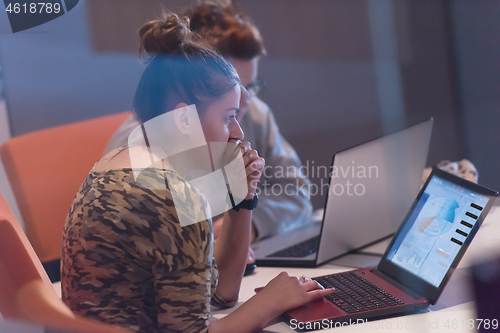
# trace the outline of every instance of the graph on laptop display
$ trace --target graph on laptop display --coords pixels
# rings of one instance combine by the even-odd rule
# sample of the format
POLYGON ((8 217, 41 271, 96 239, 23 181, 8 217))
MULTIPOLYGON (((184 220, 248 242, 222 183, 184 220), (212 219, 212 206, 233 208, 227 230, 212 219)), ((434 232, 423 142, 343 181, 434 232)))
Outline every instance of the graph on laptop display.
POLYGON ((387 259, 406 270, 418 276, 438 288, 443 279, 468 236, 489 199, 488 197, 483 196, 438 177, 433 176, 412 214, 390 250, 387 259))

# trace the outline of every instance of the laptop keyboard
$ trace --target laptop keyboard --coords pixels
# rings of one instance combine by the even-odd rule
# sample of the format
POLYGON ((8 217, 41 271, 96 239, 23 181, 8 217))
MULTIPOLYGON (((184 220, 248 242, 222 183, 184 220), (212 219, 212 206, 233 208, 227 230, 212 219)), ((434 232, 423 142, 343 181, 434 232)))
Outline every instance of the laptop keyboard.
POLYGON ((384 290, 364 278, 358 274, 353 272, 348 272, 315 278, 323 287, 327 288, 336 287, 336 292, 324 297, 348 313, 355 313, 404 304, 404 303, 384 290))
POLYGON ((268 255, 265 257, 293 257, 298 258, 305 257, 316 252, 319 245, 320 235, 302 242, 278 251, 268 255))

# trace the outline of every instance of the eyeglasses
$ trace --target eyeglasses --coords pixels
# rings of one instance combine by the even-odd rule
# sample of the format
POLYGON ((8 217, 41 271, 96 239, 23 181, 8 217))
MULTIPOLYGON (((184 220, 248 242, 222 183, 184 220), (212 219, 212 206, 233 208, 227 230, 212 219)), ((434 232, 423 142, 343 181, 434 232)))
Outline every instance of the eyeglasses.
POLYGON ((256 80, 251 82, 247 85, 245 87, 246 90, 250 93, 254 95, 258 95, 267 84, 266 82, 260 79, 256 79, 256 80))

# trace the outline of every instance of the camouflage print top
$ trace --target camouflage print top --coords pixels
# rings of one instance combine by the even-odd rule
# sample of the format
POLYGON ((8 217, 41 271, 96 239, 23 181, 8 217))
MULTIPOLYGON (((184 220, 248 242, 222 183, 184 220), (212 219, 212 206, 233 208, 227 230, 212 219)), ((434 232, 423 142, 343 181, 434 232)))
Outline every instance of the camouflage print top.
MULTIPOLYGON (((213 239, 211 221, 207 220, 184 227, 180 226, 170 191, 165 189, 149 189, 136 184, 131 168, 101 172, 92 171, 82 185, 73 202, 64 228, 61 264, 62 296, 64 301, 75 313, 114 325, 126 327, 138 332, 208 332, 210 304, 225 307, 235 305, 226 303, 216 292, 218 273, 217 267, 212 258, 213 239)), ((164 181, 164 171, 159 169, 148 169, 141 174, 142 182, 149 183, 154 187, 155 183, 164 181)), ((172 171, 166 171, 170 177, 177 177, 172 171)), ((187 200, 192 200, 190 193, 186 191, 187 200)))

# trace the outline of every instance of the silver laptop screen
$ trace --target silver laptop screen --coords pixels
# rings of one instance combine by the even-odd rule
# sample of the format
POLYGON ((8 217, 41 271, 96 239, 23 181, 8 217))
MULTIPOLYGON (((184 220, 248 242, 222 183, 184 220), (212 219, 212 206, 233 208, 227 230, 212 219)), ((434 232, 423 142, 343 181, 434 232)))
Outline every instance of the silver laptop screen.
POLYGON ((457 185, 434 175, 417 204, 412 214, 396 239, 387 256, 388 260, 433 285, 438 287, 449 269, 482 211, 488 202, 489 198, 457 185))

